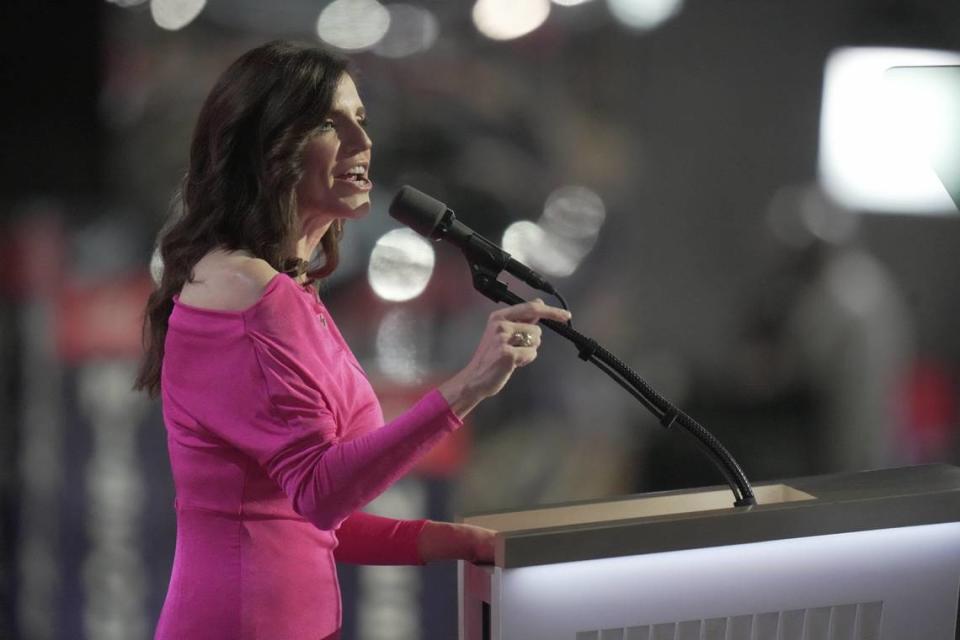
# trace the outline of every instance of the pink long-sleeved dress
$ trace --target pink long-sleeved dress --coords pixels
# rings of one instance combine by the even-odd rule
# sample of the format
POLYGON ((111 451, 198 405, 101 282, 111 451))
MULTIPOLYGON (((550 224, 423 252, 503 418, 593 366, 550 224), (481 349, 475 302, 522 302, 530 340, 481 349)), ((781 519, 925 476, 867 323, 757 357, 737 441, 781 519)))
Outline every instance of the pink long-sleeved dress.
POLYGON ((385 426, 379 404, 361 368, 317 296, 285 274, 277 274, 254 305, 240 312, 199 309, 176 301, 169 320, 162 371, 162 406, 176 491, 177 540, 172 575, 156 634, 158 640, 322 639, 337 633, 342 620, 334 557, 345 561, 378 564, 419 564, 416 541, 424 521, 401 521, 375 517, 358 511, 404 473, 442 437, 462 424, 436 389, 406 412, 385 426))

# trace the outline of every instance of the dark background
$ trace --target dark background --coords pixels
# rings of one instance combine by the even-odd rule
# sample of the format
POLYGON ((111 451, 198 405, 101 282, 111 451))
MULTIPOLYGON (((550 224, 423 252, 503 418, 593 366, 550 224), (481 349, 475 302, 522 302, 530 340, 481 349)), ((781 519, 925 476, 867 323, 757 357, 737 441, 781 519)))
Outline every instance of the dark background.
MULTIPOLYGON (((857 233, 837 245, 820 241, 790 249, 772 234, 768 217, 787 192, 815 186, 824 63, 839 46, 890 46, 958 50, 960 3, 929 0, 688 0, 678 15, 649 33, 618 25, 602 0, 574 7, 553 6, 548 23, 517 41, 493 42, 478 34, 470 19, 470 2, 421 1, 437 15, 441 35, 430 51, 391 60, 368 52, 354 54, 374 139, 374 210, 368 219, 347 228, 344 265, 323 290, 329 307, 389 407, 399 407, 465 363, 491 306, 470 290, 467 272, 452 249, 438 246, 435 274, 422 297, 397 304, 378 299, 367 282, 368 256, 378 236, 395 227, 385 207, 400 184, 413 183, 447 201, 470 225, 497 240, 511 221, 538 218, 548 195, 563 184, 585 185, 602 198, 607 214, 595 245, 572 276, 555 280, 573 307, 578 328, 618 354, 660 390, 720 435, 754 480, 891 465, 956 461, 958 336, 959 216, 925 217, 856 211, 857 233), (377 338, 387 318, 400 323, 422 372, 416 381, 394 379, 383 366, 377 338)), ((189 137, 199 106, 220 71, 241 52, 276 36, 310 41, 321 3, 281 2, 266 10, 249 1, 214 0, 182 31, 159 30, 146 6, 84 2, 7 2, 1 10, 2 92, 0 340, 1 637, 21 638, 148 638, 163 599, 174 544, 173 494, 158 403, 125 395, 138 357, 136 312, 150 286, 146 271, 154 241, 186 164, 189 137)), ((578 360, 572 348, 548 336, 540 360, 473 415, 468 438, 441 464, 422 469, 375 508, 398 516, 448 519, 459 513, 720 482, 691 443, 664 433, 626 395, 578 360)), ((424 569, 343 569, 348 637, 451 637, 455 615, 453 566, 424 569)))

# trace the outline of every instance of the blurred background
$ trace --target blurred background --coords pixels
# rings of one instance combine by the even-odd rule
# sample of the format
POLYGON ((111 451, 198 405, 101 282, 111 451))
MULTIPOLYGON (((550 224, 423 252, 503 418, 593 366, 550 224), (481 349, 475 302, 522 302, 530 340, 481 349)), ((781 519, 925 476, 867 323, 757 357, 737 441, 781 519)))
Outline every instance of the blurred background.
MULTIPOLYGON (((0 158, 0 638, 140 639, 150 637, 165 595, 175 540, 172 485, 159 403, 130 391, 139 356, 142 308, 152 286, 150 254, 186 165, 189 139, 201 103, 220 72, 243 51, 276 37, 324 43, 352 54, 372 124, 374 207, 368 219, 347 226, 341 268, 324 284, 323 297, 374 384, 389 418, 467 362, 492 305, 473 291, 463 258, 453 249, 423 241, 385 215, 396 188, 409 183, 447 202, 462 220, 549 276, 570 302, 577 328, 603 344, 724 441, 754 481, 900 465, 958 461, 959 282, 960 82, 947 71, 903 68, 960 64, 960 3, 925 0, 415 0, 404 3, 372 0, 79 0, 68 3, 12 0, 1 8, 4 154, 0 158)), ((625 392, 576 357, 574 347, 548 334, 538 361, 470 416, 469 424, 369 508, 396 517, 452 519, 456 514, 721 483, 721 479, 690 441, 661 429, 625 392)), ((340 567, 345 601, 345 640, 456 637, 456 578, 453 564, 416 568, 340 567)))

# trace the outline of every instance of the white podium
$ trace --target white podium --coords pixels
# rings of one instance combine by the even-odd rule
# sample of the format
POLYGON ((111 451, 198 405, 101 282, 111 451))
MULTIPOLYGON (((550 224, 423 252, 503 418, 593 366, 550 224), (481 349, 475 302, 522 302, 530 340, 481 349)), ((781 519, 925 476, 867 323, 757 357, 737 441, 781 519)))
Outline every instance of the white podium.
POLYGON ((958 640, 958 596, 960 592, 960 469, 947 464, 803 478, 755 486, 759 505, 735 509, 727 488, 645 494, 604 501, 572 503, 517 511, 471 515, 462 521, 498 530, 495 563, 488 566, 459 563, 460 640, 958 640))

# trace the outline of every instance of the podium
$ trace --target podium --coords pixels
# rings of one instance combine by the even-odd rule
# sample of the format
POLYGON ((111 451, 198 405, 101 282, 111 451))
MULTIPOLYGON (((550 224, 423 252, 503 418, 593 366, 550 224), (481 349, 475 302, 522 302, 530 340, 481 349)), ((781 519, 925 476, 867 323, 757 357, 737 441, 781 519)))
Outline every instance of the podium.
POLYGON ((462 521, 498 531, 493 565, 459 564, 460 640, 958 640, 958 598, 960 594, 960 468, 944 465, 925 466, 800 478, 754 485, 759 505, 734 509, 727 487, 665 492, 467 516, 462 521))

